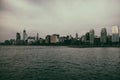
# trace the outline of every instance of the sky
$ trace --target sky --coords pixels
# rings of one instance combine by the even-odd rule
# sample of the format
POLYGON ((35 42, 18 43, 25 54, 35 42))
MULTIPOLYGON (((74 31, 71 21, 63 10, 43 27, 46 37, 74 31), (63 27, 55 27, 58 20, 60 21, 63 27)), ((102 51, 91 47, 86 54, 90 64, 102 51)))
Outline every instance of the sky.
POLYGON ((21 37, 22 37, 22 33, 25 28, 29 36, 36 36, 37 33, 39 33, 39 36, 44 38, 47 34, 55 34, 53 33, 59 34, 62 36, 66 35, 70 35, 70 34, 74 37, 76 33, 76 31, 79 35, 79 36, 83 35, 91 29, 94 29, 96 35, 100 35, 100 32, 101 28, 107 28, 108 35, 109 34, 111 34, 111 27, 115 25, 116 25, 120 26, 120 0, 0 0, 0 41, 3 41, 7 39, 15 39, 16 35, 16 31, 17 32, 21 33, 21 37))

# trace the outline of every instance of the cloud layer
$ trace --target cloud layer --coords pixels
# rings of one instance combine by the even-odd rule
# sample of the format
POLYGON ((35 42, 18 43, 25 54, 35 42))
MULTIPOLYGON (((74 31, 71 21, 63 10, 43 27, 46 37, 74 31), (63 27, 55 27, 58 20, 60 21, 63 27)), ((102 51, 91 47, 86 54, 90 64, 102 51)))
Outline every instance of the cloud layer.
POLYGON ((48 34, 57 33, 61 34, 62 35, 72 34, 73 35, 77 32, 81 35, 86 34, 84 33, 88 31, 91 29, 95 29, 97 36, 100 32, 100 30, 102 27, 106 27, 107 28, 109 33, 111 32, 111 26, 114 25, 120 25, 120 9, 119 4, 120 6, 120 1, 118 0, 0 0, 0 24, 0 41, 11 38, 15 38, 16 31, 17 32, 21 32, 22 35, 22 29, 26 29, 29 35, 36 35, 36 34, 38 31, 41 37, 42 37, 48 34))

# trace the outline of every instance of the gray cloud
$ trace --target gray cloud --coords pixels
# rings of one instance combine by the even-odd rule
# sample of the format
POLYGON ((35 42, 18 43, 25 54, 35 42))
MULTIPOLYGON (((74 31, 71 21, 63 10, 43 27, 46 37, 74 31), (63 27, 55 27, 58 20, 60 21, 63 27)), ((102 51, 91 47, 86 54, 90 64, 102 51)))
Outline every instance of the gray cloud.
POLYGON ((80 35, 86 34, 84 33, 86 32, 93 28, 96 30, 96 34, 99 35, 100 31, 100 30, 102 27, 106 27, 107 28, 109 33, 111 33, 111 26, 114 25, 120 25, 119 20, 120 22, 120 10, 119 3, 120 5, 120 0, 1 0, 0 4, 2 4, 0 7, 0 24, 0 29, 3 28, 5 29, 1 31, 0 32, 0 37, 2 37, 0 41, 11 38, 16 32, 20 32, 24 29, 26 29, 30 35, 36 35, 37 32, 39 32, 42 37, 48 34, 57 33, 61 34, 62 35, 70 34, 74 35, 77 31, 80 35), (12 36, 4 36, 5 35, 4 31, 8 29, 6 28, 10 28, 11 30, 6 32, 6 35, 9 33, 13 33, 11 35, 12 36), (3 27, 3 26, 7 26, 8 27, 3 27))

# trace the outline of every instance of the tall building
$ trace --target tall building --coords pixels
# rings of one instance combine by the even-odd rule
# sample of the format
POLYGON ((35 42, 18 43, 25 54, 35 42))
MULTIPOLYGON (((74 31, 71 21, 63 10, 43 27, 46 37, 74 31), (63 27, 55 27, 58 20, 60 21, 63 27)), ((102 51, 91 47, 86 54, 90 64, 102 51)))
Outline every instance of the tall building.
POLYGON ((54 34, 50 37, 50 41, 53 45, 54 44, 59 42, 59 35, 58 34, 54 34))
POLYGON ((112 42, 114 43, 119 42, 119 30, 118 26, 113 26, 112 29, 112 42))
POLYGON ((26 41, 27 39, 27 35, 26 30, 23 30, 23 41, 26 41))
POLYGON ((78 39, 78 33, 76 33, 75 38, 78 39))
POLYGON ((105 43, 107 43, 107 32, 106 28, 102 28, 101 31, 101 33, 100 42, 104 44, 105 43))
POLYGON ((90 32, 87 32, 85 35, 85 42, 88 43, 90 42, 90 32))
POLYGON ((47 35, 45 41, 46 44, 50 44, 50 40, 51 36, 49 35, 47 35))
POLYGON ((92 30, 94 29, 90 30, 90 44, 94 44, 94 30, 92 30))
POLYGON ((16 44, 19 45, 23 44, 23 40, 22 42, 20 33, 16 33, 16 44))
POLYGON ((36 41, 37 40, 38 42, 39 38, 39 33, 37 33, 36 41))
POLYGON ((20 33, 16 33, 16 41, 22 40, 21 39, 20 33))

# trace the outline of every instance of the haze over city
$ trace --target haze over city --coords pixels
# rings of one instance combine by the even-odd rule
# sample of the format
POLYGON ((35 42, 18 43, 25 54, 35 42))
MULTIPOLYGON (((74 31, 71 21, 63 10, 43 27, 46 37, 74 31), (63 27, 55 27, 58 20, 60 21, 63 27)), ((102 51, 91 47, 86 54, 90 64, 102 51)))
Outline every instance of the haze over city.
POLYGON ((52 34, 57 33, 61 35, 67 35, 71 34, 73 37, 77 31, 78 35, 79 33, 79 36, 84 34, 91 29, 93 29, 95 30, 95 34, 99 35, 100 33, 101 28, 106 27, 109 35, 110 33, 111 35, 111 28, 113 25, 117 25, 120 26, 120 9, 119 4, 120 6, 120 0, 0 0, 0 41, 4 41, 6 39, 15 38, 16 31, 22 33, 23 29, 26 29, 28 34, 29 35, 33 35, 35 36, 37 32, 40 34, 40 37, 43 37, 47 35, 48 34, 52 34))

